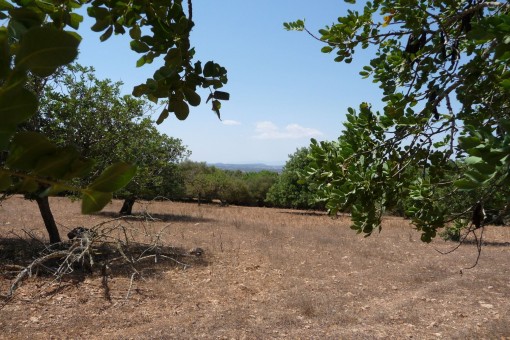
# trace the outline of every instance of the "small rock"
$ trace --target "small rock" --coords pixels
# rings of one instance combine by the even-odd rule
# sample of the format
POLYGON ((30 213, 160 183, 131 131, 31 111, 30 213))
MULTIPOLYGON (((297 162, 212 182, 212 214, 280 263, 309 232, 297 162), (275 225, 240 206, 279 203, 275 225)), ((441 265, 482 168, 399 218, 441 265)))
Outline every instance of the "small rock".
POLYGON ((495 308, 494 307, 492 304, 484 303, 480 303, 480 306, 484 308, 491 309, 495 308))

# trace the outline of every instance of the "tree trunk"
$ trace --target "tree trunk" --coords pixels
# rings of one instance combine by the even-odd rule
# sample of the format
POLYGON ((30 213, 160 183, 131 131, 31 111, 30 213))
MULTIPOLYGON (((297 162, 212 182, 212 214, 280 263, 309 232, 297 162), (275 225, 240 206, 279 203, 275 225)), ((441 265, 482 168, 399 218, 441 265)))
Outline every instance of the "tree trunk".
POLYGON ((35 199, 37 203, 42 217, 49 236, 50 242, 52 244, 56 243, 61 242, 61 239, 58 230, 57 226, 50 208, 48 196, 41 197, 37 196, 35 199))
POLYGON ((122 215, 132 215, 132 209, 134 204, 136 200, 134 197, 130 197, 125 199, 122 207, 119 213, 122 215))

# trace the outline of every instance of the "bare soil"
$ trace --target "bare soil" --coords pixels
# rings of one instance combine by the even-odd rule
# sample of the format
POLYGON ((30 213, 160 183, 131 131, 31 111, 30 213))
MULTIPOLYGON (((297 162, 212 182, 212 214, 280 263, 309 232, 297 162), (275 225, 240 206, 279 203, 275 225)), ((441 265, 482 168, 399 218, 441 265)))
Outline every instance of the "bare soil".
MULTIPOLYGON (((54 282, 51 277, 33 277, 26 280, 9 302, 0 304, 0 339, 44 338, 175 339, 201 338, 210 339, 324 339, 408 338, 429 339, 443 338, 510 339, 510 228, 485 226, 483 250, 478 264, 474 269, 459 271, 474 264, 478 253, 473 243, 465 244, 452 254, 442 255, 435 250, 445 251, 454 247, 456 243, 439 240, 424 245, 405 219, 386 218, 381 233, 365 238, 351 230, 348 217, 330 218, 322 213, 260 208, 225 207, 167 202, 135 204, 134 214, 148 213, 159 220, 151 223, 133 218, 120 221, 129 227, 147 233, 163 231, 163 240, 170 245, 187 249, 202 247, 205 252, 201 261, 195 261, 186 269, 175 263, 148 265, 142 269, 143 279, 136 280, 130 288, 131 277, 127 271, 112 272, 108 278, 111 300, 105 299, 105 290, 99 270, 90 275, 76 275, 60 282, 54 282)), ((44 228, 35 203, 15 197, 0 203, 0 236, 4 240, 26 240, 30 236, 45 239, 44 228)), ((62 198, 51 198, 50 202, 62 236, 76 226, 90 227, 116 216, 122 202, 114 201, 100 214, 85 216, 79 213, 79 203, 62 198)), ((0 278, 0 292, 5 294, 14 278, 5 272, 0 278)))

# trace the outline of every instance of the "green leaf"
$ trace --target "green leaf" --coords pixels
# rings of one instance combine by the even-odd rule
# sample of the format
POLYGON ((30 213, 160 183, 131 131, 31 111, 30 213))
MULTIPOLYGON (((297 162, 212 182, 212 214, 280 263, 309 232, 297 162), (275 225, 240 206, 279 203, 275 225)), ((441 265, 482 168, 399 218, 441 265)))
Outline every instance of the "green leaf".
POLYGON ((220 110, 221 108, 221 102, 218 100, 213 100, 212 103, 212 110, 217 114, 218 118, 219 119, 221 120, 220 110))
POLYGON ((136 25, 132 27, 129 32, 130 37, 134 40, 137 40, 141 38, 141 30, 139 26, 137 25, 136 25))
POLYGON ((471 136, 467 136, 469 137, 459 137, 460 146, 465 150, 473 148, 479 145, 480 145, 481 142, 479 138, 471 136))
POLYGON ((481 157, 471 156, 469 157, 467 157, 465 161, 467 163, 465 164, 471 165, 479 163, 483 161, 481 157))
POLYGON ((174 112, 176 117, 180 120, 184 120, 188 117, 189 113, 189 108, 188 104, 183 101, 184 100, 175 99, 175 97, 172 97, 169 104, 169 111, 174 112))
POLYGON ((57 67, 70 63, 77 57, 80 40, 75 35, 68 32, 59 30, 51 26, 31 28, 23 37, 16 58, 16 67, 30 70, 36 75, 42 77, 46 77, 54 73, 57 67))
POLYGON ((95 24, 91 26, 91 30, 95 32, 101 32, 103 31, 110 26, 111 26, 111 22, 110 18, 106 18, 104 19, 96 19, 96 20, 95 24))
POLYGON ((103 192, 113 192, 120 189, 129 183, 136 173, 136 166, 129 164, 120 162, 113 164, 103 171, 103 173, 88 186, 87 190, 103 192))
POLYGON ((159 125, 160 124, 169 116, 169 112, 167 108, 164 108, 157 120, 156 123, 157 124, 159 125))
POLYGON ((32 193, 38 190, 39 188, 39 183, 34 179, 30 178, 26 178, 20 183, 17 189, 21 192, 30 193, 32 193))
POLYGON ((100 211, 105 206, 112 200, 113 196, 111 192, 101 192, 90 190, 82 190, 82 207, 81 209, 83 214, 89 214, 100 211))
POLYGON ((8 31, 6 27, 0 27, 0 79, 5 79, 10 71, 11 58, 10 53, 9 40, 9 36, 8 31))
POLYGON ((3 11, 11 9, 15 8, 14 7, 14 6, 8 2, 4 0, 0 0, 0 10, 3 11))
POLYGON ((456 181, 455 180, 454 185, 457 187, 462 190, 470 190, 478 188, 482 184, 466 179, 460 179, 456 181))
POLYGON ((33 171, 37 174, 43 176, 49 176, 55 178, 60 178, 70 172, 71 166, 74 162, 80 155, 76 149, 68 147, 58 150, 56 152, 46 156, 40 158, 35 167, 33 171))
POLYGON ((421 237, 420 238, 422 242, 429 243, 432 241, 432 234, 427 232, 428 233, 422 233, 421 237))
POLYGON ((145 84, 140 84, 142 85, 138 85, 133 88, 132 95, 136 97, 140 97, 145 94, 149 92, 149 89, 147 85, 145 84))
POLYGON ((110 26, 100 37, 100 41, 103 42, 110 38, 113 32, 113 26, 110 26))
POLYGON ((185 98, 189 104, 193 106, 197 106, 200 105, 201 99, 201 98, 196 92, 191 89, 185 87, 184 89, 183 87, 183 91, 185 98))
POLYGON ((170 49, 164 59, 169 64, 178 65, 182 64, 183 60, 181 50, 177 48, 172 48, 174 49, 170 49))
POLYGON ((53 196, 58 194, 62 192, 71 189, 68 187, 69 186, 56 184, 51 186, 45 190, 39 195, 42 197, 49 196, 53 196))
POLYGON ((55 11, 56 9, 55 5, 52 4, 46 1, 36 0, 35 1, 37 5, 37 6, 45 12, 47 13, 51 13, 55 11))
POLYGON ((11 138, 16 130, 16 126, 12 126, 2 125, 4 126, 0 126, 0 149, 6 149, 8 146, 11 138))
POLYGON ((150 47, 146 44, 138 40, 132 40, 130 44, 132 50, 136 51, 134 52, 143 53, 148 52, 150 49, 150 47))
POLYGON ((230 98, 230 94, 226 92, 220 91, 216 91, 213 93, 213 97, 216 99, 220 100, 224 100, 228 101, 230 98))
POLYGON ((83 22, 83 16, 76 13, 70 13, 67 22, 67 24, 71 27, 76 30, 80 29, 79 28, 80 23, 83 22))
POLYGON ((329 53, 333 51, 333 47, 329 46, 324 46, 323 48, 322 46, 321 52, 324 53, 329 53))
POLYGON ((11 149, 8 157, 5 163, 10 167, 22 170, 32 170, 36 165, 40 158, 52 153, 56 150, 56 146, 51 143, 48 139, 39 133, 31 132, 22 132, 16 134, 11 144, 11 149))
POLYGON ((147 62, 147 57, 144 55, 138 59, 136 63, 136 67, 140 67, 146 64, 147 62))
POLYGON ((510 79, 505 79, 500 82, 500 85, 506 90, 510 90, 510 79))
POLYGON ((36 113, 38 105, 37 98, 34 93, 24 88, 16 89, 4 92, 0 92, 0 120, 2 125, 14 127, 18 124, 28 119, 36 113))
POLYGON ((69 171, 61 178, 63 179, 82 178, 88 175, 91 171, 95 164, 94 160, 89 159, 79 158, 75 159, 71 165, 69 171))
POLYGON ((9 174, 1 174, 0 172, 0 191, 2 191, 8 189, 12 184, 12 180, 9 174))

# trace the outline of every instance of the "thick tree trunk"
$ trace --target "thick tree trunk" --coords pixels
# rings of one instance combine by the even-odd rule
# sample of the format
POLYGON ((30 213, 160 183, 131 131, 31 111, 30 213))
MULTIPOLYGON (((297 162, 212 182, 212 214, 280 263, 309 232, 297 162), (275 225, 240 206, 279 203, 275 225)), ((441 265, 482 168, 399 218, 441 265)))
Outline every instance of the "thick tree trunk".
POLYGON ((119 213, 122 215, 132 215, 132 209, 136 199, 132 197, 125 199, 122 207, 119 213))
POLYGON ((50 242, 51 244, 61 242, 61 239, 59 234, 58 229, 49 205, 49 200, 47 196, 42 197, 36 196, 36 200, 42 217, 49 236, 50 242))

